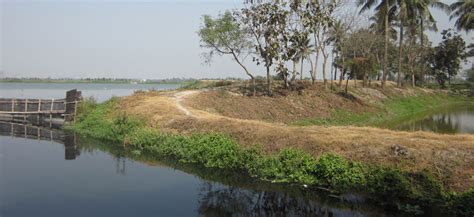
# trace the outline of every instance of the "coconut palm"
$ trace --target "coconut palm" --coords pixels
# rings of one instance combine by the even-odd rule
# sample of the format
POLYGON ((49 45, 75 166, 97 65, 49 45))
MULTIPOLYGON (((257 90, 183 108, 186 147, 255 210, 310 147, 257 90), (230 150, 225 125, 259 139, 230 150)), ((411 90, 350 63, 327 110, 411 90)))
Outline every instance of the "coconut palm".
POLYGON ((340 77, 339 86, 341 86, 344 75, 345 62, 344 59, 345 52, 344 47, 344 41, 345 35, 349 29, 349 26, 341 20, 337 20, 331 28, 329 32, 330 36, 328 40, 329 41, 333 44, 333 48, 337 54, 337 55, 342 57, 341 72, 340 77))
MULTIPOLYGON (((407 23, 413 25, 412 29, 413 28, 420 27, 420 42, 422 50, 424 50, 425 43, 424 42, 425 36, 424 31, 427 29, 437 31, 436 21, 432 15, 430 11, 430 7, 441 9, 447 13, 450 11, 449 6, 443 3, 438 0, 412 0, 409 2, 408 13, 408 17, 412 20, 407 23)), ((423 81, 424 71, 424 67, 422 67, 421 74, 420 78, 422 83, 423 81)))
POLYGON ((384 57, 382 87, 385 85, 388 72, 388 48, 390 29, 391 22, 390 18, 394 16, 390 15, 394 12, 393 7, 395 3, 395 0, 358 0, 356 5, 362 6, 360 11, 361 13, 375 7, 376 14, 380 17, 379 21, 383 20, 384 32, 385 36, 384 49, 384 57))
POLYGON ((309 35, 307 34, 305 34, 299 42, 296 48, 297 50, 296 56, 300 61, 300 77, 301 81, 303 78, 303 74, 304 60, 308 58, 309 58, 310 54, 314 51, 314 47, 310 40, 309 35))
POLYGON ((474 0, 458 0, 458 1, 450 5, 450 9, 452 10, 452 15, 451 13, 450 19, 457 17, 456 23, 455 24, 458 30, 464 30, 467 32, 474 29, 474 0))

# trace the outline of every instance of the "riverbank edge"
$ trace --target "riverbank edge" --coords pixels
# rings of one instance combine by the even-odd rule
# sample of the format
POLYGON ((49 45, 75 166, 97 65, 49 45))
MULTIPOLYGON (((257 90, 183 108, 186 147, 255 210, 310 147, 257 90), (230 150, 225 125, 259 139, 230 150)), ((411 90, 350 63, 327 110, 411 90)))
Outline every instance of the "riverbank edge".
POLYGON ((415 172, 405 172, 397 169, 363 164, 359 162, 352 162, 334 154, 324 154, 318 159, 299 150, 288 148, 277 154, 271 155, 262 152, 256 144, 253 148, 245 149, 231 138, 221 134, 196 134, 189 136, 185 136, 160 132, 159 130, 145 126, 146 121, 136 119, 117 112, 118 99, 113 99, 101 104, 84 103, 82 107, 83 113, 79 114, 78 121, 70 128, 79 133, 100 139, 121 143, 132 155, 140 155, 144 154, 175 159, 180 162, 200 165, 207 168, 247 173, 254 178, 270 182, 295 183, 307 186, 322 186, 327 187, 336 192, 352 192, 356 191, 366 193, 375 201, 386 207, 411 214, 419 213, 426 207, 434 204, 457 216, 472 216, 474 208, 470 205, 474 203, 474 187, 465 192, 453 192, 445 189, 441 183, 429 171, 415 172))
POLYGON ((360 126, 368 126, 386 128, 391 128, 406 120, 410 120, 421 114, 434 111, 453 106, 465 105, 474 106, 474 98, 460 94, 446 93, 437 92, 439 93, 419 93, 415 96, 404 97, 402 96, 391 96, 392 98, 386 99, 382 102, 369 105, 374 108, 374 111, 368 112, 353 113, 348 111, 335 109, 328 118, 324 118, 304 119, 293 122, 292 125, 303 126, 317 125, 324 126, 345 126, 349 125, 360 126))

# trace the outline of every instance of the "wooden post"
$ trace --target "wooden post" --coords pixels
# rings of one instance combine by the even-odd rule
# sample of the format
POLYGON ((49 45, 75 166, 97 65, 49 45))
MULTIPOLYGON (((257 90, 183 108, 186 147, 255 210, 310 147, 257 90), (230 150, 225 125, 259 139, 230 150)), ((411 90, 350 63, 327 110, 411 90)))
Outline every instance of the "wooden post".
POLYGON ((76 99, 75 103, 74 112, 73 122, 77 121, 76 120, 77 110, 77 105, 78 101, 76 99))
POLYGON ((66 94, 66 98, 65 112, 64 117, 65 121, 74 121, 77 107, 77 101, 79 100, 81 96, 81 92, 76 90, 77 89, 75 89, 68 91, 66 94))
POLYGON ((41 99, 39 99, 38 106, 38 112, 42 111, 41 110, 41 99))
POLYGON ((13 97, 11 100, 12 101, 11 104, 12 104, 11 107, 11 112, 14 112, 14 108, 15 100, 13 97))
POLYGON ((27 119, 28 105, 28 99, 25 99, 25 105, 24 112, 25 110, 24 120, 26 123, 27 119))
POLYGON ((52 113, 54 105, 54 97, 51 101, 50 113, 49 126, 52 127, 52 113))

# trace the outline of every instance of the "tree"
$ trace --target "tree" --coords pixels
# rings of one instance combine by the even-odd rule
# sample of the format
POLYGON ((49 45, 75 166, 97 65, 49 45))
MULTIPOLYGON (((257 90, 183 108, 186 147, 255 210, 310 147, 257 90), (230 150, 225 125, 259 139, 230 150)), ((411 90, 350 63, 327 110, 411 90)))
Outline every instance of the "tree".
POLYGON ((330 31, 330 36, 329 41, 331 41, 332 42, 338 57, 337 59, 341 59, 340 63, 341 71, 340 75, 339 86, 343 85, 342 84, 342 81, 344 77, 345 67, 345 41, 346 35, 350 28, 350 25, 341 20, 337 20, 331 28, 330 31))
MULTIPOLYGON (((430 7, 434 7, 443 10, 448 13, 450 12, 449 6, 443 3, 438 0, 414 0, 410 2, 411 6, 409 9, 411 10, 409 14, 409 18, 413 21, 410 22, 415 29, 418 25, 420 28, 420 40, 421 50, 418 50, 424 55, 425 47, 425 36, 424 31, 428 28, 428 29, 437 31, 436 22, 430 11, 430 7)), ((424 63, 421 68, 420 75, 420 83, 424 82, 423 81, 424 75, 424 63)))
POLYGON ((206 62, 210 62, 214 54, 223 55, 231 55, 234 59, 251 79, 253 87, 253 95, 256 96, 255 79, 254 75, 250 73, 247 67, 243 63, 243 59, 248 54, 251 44, 247 39, 245 32, 243 30, 235 20, 231 12, 227 11, 223 14, 221 14, 215 19, 208 15, 203 15, 203 24, 198 33, 201 39, 201 46, 210 50, 208 53, 205 53, 206 62))
POLYGON ((253 45, 258 56, 252 59, 259 65, 263 63, 266 69, 267 79, 267 93, 270 97, 272 94, 272 87, 270 70, 273 64, 277 61, 279 61, 281 49, 281 40, 288 40, 285 36, 280 33, 286 31, 288 15, 288 11, 284 11, 280 1, 273 1, 268 3, 253 4, 248 8, 242 9, 240 13, 236 13, 236 15, 249 36, 253 38, 253 45))
POLYGON ((471 82, 474 82, 474 69, 470 69, 466 71, 467 75, 467 80, 471 82))
POLYGON ((465 43, 461 36, 453 32, 449 29, 450 30, 445 30, 441 33, 443 36, 443 41, 437 46, 432 50, 430 60, 431 74, 434 75, 439 84, 443 86, 447 80, 450 82, 451 77, 456 76, 461 67, 461 61, 465 59, 467 55, 465 51, 466 47, 465 43))
MULTIPOLYGON (((316 0, 312 0, 306 3, 306 8, 303 15, 302 20, 304 27, 309 29, 313 36, 314 40, 315 62, 310 61, 312 66, 311 75, 313 85, 316 79, 317 67, 318 63, 319 53, 324 49, 328 42, 328 31, 334 20, 332 16, 335 9, 338 5, 339 2, 336 0, 326 0, 322 1, 316 0)), ((324 84, 326 85, 325 66, 327 59, 328 55, 326 51, 323 51, 323 74, 324 84)))
POLYGON ((394 17, 394 0, 380 0, 380 4, 378 0, 358 0, 357 4, 362 7, 360 11, 361 13, 368 10, 373 7, 375 7, 377 19, 375 19, 379 22, 383 21, 385 41, 384 42, 384 55, 382 81, 382 87, 384 87, 388 73, 388 52, 389 40, 391 31, 391 23, 394 17))
POLYGON ((464 30, 467 32, 474 29, 474 1, 472 0, 458 0, 458 1, 450 5, 452 12, 450 19, 457 18, 455 25, 456 25, 457 30, 464 30))

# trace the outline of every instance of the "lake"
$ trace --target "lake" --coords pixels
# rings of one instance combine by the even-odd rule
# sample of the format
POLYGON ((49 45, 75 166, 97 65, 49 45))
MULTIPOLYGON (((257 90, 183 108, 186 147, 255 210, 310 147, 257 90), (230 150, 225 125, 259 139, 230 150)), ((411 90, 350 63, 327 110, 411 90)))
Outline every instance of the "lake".
POLYGON ((223 175, 216 171, 208 171, 188 165, 177 164, 169 161, 162 161, 128 156, 120 145, 107 143, 66 133, 58 130, 48 133, 41 131, 42 139, 38 138, 35 130, 27 129, 27 139, 21 125, 15 127, 0 122, 0 178, 0 216, 89 216, 239 216, 386 216, 385 212, 364 203, 363 199, 355 195, 347 195, 338 198, 299 186, 258 183, 241 175, 223 175), (54 134, 55 141, 46 141, 54 134))
POLYGON ((77 89, 83 92, 82 93, 83 97, 94 97, 98 102, 102 102, 114 96, 125 96, 133 94, 134 91, 141 90, 164 90, 175 89, 181 85, 179 84, 114 84, 110 83, 106 84, 98 83, 13 83, 0 83, 0 98, 37 98, 48 99, 53 98, 58 99, 65 98, 66 91, 73 89, 77 89))

